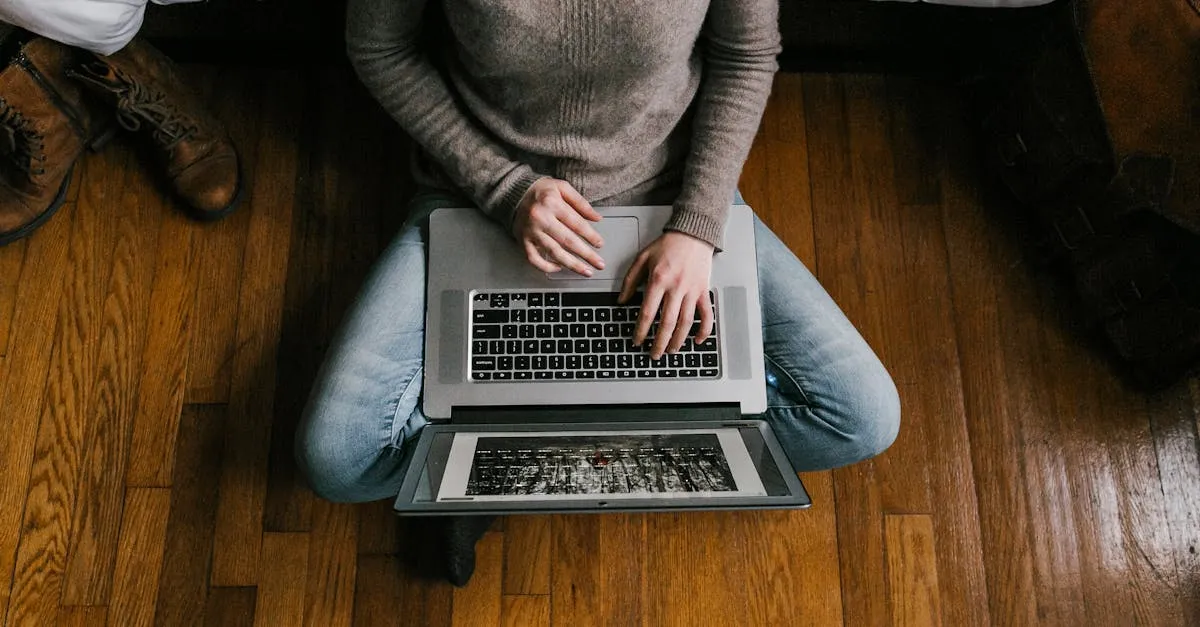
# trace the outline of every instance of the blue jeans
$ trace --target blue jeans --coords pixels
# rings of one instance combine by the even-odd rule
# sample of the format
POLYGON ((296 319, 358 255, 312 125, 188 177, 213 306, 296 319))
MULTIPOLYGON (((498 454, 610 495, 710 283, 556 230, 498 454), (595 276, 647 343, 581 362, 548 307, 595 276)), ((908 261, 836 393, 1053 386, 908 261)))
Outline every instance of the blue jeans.
MULTIPOLYGON (((376 264, 331 345, 298 428, 295 445, 298 465, 316 494, 337 502, 361 502, 394 497, 398 493, 407 462, 407 450, 427 421, 419 406, 423 369, 427 215, 439 206, 462 206, 453 197, 424 192, 415 199, 406 225, 376 264)), ((764 417, 772 426, 791 462, 801 471, 840 467, 878 455, 893 442, 899 429, 900 405, 896 387, 878 358, 811 273, 768 228, 755 219, 764 340, 768 409, 764 417)))

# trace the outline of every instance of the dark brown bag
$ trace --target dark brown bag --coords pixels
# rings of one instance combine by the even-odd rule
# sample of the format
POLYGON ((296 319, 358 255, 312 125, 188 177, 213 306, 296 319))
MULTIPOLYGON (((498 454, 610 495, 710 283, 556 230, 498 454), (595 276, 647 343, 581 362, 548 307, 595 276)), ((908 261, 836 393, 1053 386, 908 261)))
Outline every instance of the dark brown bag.
POLYGON ((991 170, 1029 211, 1038 254, 1067 272, 1087 322, 1100 330, 1138 382, 1157 385, 1175 381, 1200 361, 1200 118, 1200 0, 1081 0, 1063 4, 1058 27, 1042 42, 1035 61, 1004 79, 1007 89, 985 109, 984 126, 991 170))

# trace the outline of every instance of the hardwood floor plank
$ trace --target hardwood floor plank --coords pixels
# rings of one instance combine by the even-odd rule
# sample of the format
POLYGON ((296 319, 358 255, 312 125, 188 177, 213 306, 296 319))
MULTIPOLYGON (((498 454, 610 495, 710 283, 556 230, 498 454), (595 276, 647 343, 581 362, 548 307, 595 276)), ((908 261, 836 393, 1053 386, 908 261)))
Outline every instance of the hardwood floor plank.
MULTIPOLYGON (((119 202, 104 208, 106 218, 114 221, 118 238, 112 256, 112 270, 103 307, 98 356, 82 470, 77 503, 72 518, 72 536, 63 584, 62 604, 71 605, 103 605, 109 602, 123 508, 126 501, 125 482, 130 435, 139 399, 140 375, 137 369, 143 354, 163 202, 146 173, 139 168, 127 166, 119 202)), ((122 171, 96 170, 97 174, 120 176, 122 171)))
POLYGON ((1012 394, 998 394, 996 390, 1020 390, 1039 385, 1027 370, 1009 372, 1005 354, 1008 340, 1013 333, 1002 310, 1012 297, 1001 286, 1020 261, 1013 259, 985 214, 985 207, 976 189, 978 172, 967 138, 947 134, 947 156, 942 167, 943 219, 950 270, 963 388, 963 397, 972 454, 990 615, 1017 624, 1037 623, 1039 594, 1034 585, 1028 504, 1021 460, 1025 448, 1019 429, 1021 415, 1011 407, 1012 394))
POLYGON ((0 361, 7 355, 12 327, 13 318, 17 304, 18 283, 22 272, 28 240, 20 240, 0 248, 0 361))
POLYGON ((749 596, 750 612, 744 619, 745 624, 761 625, 818 626, 843 624, 836 519, 833 494, 832 473, 826 472, 802 473, 801 479, 816 505, 808 510, 763 512, 743 517, 745 524, 747 575, 742 585, 754 588, 749 596))
MULTIPOLYGON (((813 206, 822 209, 814 214, 814 233, 819 246, 815 272, 832 296, 853 322, 861 325, 870 308, 864 301, 864 294, 883 289, 877 285, 863 285, 855 260, 860 249, 877 250, 877 243, 855 235, 856 226, 842 224, 842 220, 863 219, 871 212, 870 199, 861 197, 867 192, 855 184, 847 105, 841 79, 825 75, 812 75, 804 78, 804 106, 807 116, 809 163, 813 206)), ((877 458, 835 471, 833 475, 837 515, 844 618, 847 624, 879 625, 887 622, 886 591, 883 569, 881 481, 877 481, 877 458)), ((860 328, 869 343, 875 327, 868 324, 860 328)), ((900 437, 909 442, 908 425, 903 424, 900 437)), ((893 448, 906 444, 898 441, 893 448)))
POLYGON ((155 612, 155 623, 183 627, 204 624, 218 491, 218 480, 223 454, 226 408, 222 405, 185 405, 180 422, 178 445, 171 492, 172 496, 163 561, 170 566, 163 570, 158 585, 159 592, 155 612))
POLYGON ((209 590, 205 604, 204 618, 206 627, 250 627, 255 624, 257 590, 253 587, 214 587, 209 590))
POLYGON ((105 163, 117 174, 111 178, 103 177, 84 183, 72 218, 68 246, 68 267, 55 319, 56 337, 42 416, 38 429, 13 576, 12 599, 8 609, 8 624, 45 624, 56 618, 70 541, 72 520, 81 476, 84 439, 90 423, 104 295, 111 269, 115 230, 105 214, 108 204, 119 197, 122 161, 119 154, 106 155, 105 163))
POLYGON ((648 539, 648 525, 654 518, 635 514, 554 516, 551 523, 553 537, 551 587, 552 619, 555 625, 603 625, 635 623, 645 616, 656 597, 654 589, 648 589, 648 580, 655 575, 649 572, 652 548, 648 539))
POLYGON ((359 555, 394 555, 400 552, 404 540, 401 536, 402 527, 395 515, 392 502, 385 500, 358 506, 359 524, 357 539, 358 544, 357 551, 359 555))
POLYGON ((272 404, 275 395, 277 352, 280 339, 280 318, 287 267, 296 175, 297 148, 293 139, 298 133, 299 117, 290 97, 296 93, 293 75, 285 73, 271 76, 265 92, 275 94, 265 105, 257 154, 256 177, 252 183, 247 210, 251 213, 238 312, 237 345, 232 374, 225 456, 222 469, 211 578, 212 585, 254 585, 257 581, 273 411, 272 404))
POLYGON ((886 79, 887 104, 881 108, 888 114, 891 144, 893 148, 893 176, 897 199, 902 206, 936 206, 942 200, 938 168, 930 166, 938 163, 942 148, 941 139, 948 122, 939 107, 939 102, 954 101, 961 97, 956 93, 947 93, 942 89, 936 98, 928 98, 929 90, 934 87, 930 82, 904 77, 893 76, 886 79))
MULTIPOLYGON (((1200 404, 1195 401, 1186 384, 1182 384, 1149 400, 1148 408, 1160 473, 1164 500, 1167 506, 1167 526, 1170 534, 1177 571, 1174 587, 1178 595, 1183 617, 1182 624, 1189 625, 1200 624, 1200 460, 1200 447, 1197 442, 1196 420, 1200 415, 1200 404)), ((1200 380, 1191 384, 1200 392, 1200 380)))
POLYGON ((60 606, 54 623, 55 627, 106 627, 108 618, 108 608, 104 606, 60 606))
POLYGON ((886 515, 885 520, 885 540, 891 614, 891 624, 898 626, 929 626, 942 624, 937 565, 934 553, 935 540, 932 519, 927 515, 886 515))
POLYGON ((158 236, 159 250, 151 291, 147 335, 139 369, 141 382, 129 450, 129 461, 126 477, 126 485, 138 487, 168 487, 173 474, 178 426, 186 389, 188 358, 197 280, 202 271, 196 256, 196 231, 190 220, 178 212, 164 211, 158 236))
POLYGON ((164 551, 171 499, 171 490, 162 488, 131 488, 127 493, 118 547, 111 602, 109 609, 110 620, 114 625, 147 626, 154 624, 156 600, 159 592, 158 583, 164 564, 164 551))
POLYGON ((305 603, 305 592, 307 587, 310 538, 308 533, 276 533, 268 532, 263 534, 261 555, 265 566, 262 570, 260 583, 257 588, 257 596, 254 625, 261 627, 284 625, 300 625, 304 623, 305 603))
MULTIPOLYGON (((197 262, 204 270, 198 282, 189 355, 188 379, 184 403, 228 403, 232 363, 235 346, 237 305, 250 213, 244 204, 232 214, 215 223, 201 225, 197 234, 197 262)), ((224 123, 239 154, 243 186, 254 180, 261 102, 262 70, 254 68, 234 68, 222 72, 221 79, 214 87, 214 96, 209 98, 213 114, 224 123)))
POLYGON ((500 624, 504 550, 504 534, 488 531, 478 543, 476 549, 476 570, 469 584, 463 588, 456 588, 453 593, 453 610, 451 624, 455 627, 493 626, 500 624))
POLYGON ((326 501, 316 501, 313 506, 313 522, 310 537, 310 553, 308 561, 308 576, 305 617, 306 624, 315 627, 350 626, 352 619, 354 602, 357 550, 358 508, 352 505, 330 503, 326 501))
POLYGON ((391 626, 399 627, 405 624, 407 618, 420 615, 422 606, 405 604, 404 586, 404 577, 399 560, 389 555, 365 555, 358 558, 353 618, 353 624, 360 627, 391 626))
POLYGON ((508 516, 505 534, 505 544, 503 592, 507 595, 548 595, 551 591, 550 581, 551 565, 551 547, 553 539, 553 518, 545 515, 508 516))
POLYGON ((549 627, 551 611, 549 596, 544 595, 505 595, 502 600, 501 627, 549 627))
POLYGON ((0 439, 0 475, 6 479, 0 483, 0 614, 8 615, 16 555, 21 536, 24 508, 47 384, 56 334, 55 318, 68 266, 68 241, 74 207, 69 205, 61 209, 58 219, 50 221, 39 230, 37 237, 28 240, 26 263, 18 289, 12 327, 19 330, 4 362, 3 372, 4 378, 0 396, 6 415, 7 436, 0 439))

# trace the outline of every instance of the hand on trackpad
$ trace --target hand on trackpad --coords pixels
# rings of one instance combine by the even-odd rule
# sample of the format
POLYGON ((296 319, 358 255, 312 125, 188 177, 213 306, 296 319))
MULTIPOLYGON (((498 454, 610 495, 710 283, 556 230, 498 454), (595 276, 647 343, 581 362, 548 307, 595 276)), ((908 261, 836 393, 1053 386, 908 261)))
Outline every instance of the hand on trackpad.
POLYGON ((605 270, 595 270, 590 278, 567 269, 552 273, 547 273, 547 277, 554 280, 604 279, 608 280, 621 279, 640 250, 638 219, 634 217, 608 217, 592 225, 604 240, 604 246, 597 250, 604 260, 605 270))

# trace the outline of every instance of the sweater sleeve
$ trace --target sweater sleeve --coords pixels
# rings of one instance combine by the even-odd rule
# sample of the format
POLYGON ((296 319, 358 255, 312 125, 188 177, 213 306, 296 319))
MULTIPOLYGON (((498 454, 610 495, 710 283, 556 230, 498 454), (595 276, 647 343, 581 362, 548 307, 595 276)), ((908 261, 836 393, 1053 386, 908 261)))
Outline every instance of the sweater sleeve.
POLYGON ((697 99, 690 149, 685 165, 681 190, 666 228, 688 234, 708 242, 720 250, 727 212, 769 96, 781 46, 778 22, 778 0, 712 0, 699 44, 702 48, 703 71, 697 99))
POLYGON ((349 0, 347 11, 347 52, 357 75, 377 101, 444 171, 450 180, 473 199, 484 212, 506 227, 511 223, 513 211, 527 190, 540 176, 526 165, 515 161, 473 121, 419 42, 427 0, 349 0))

